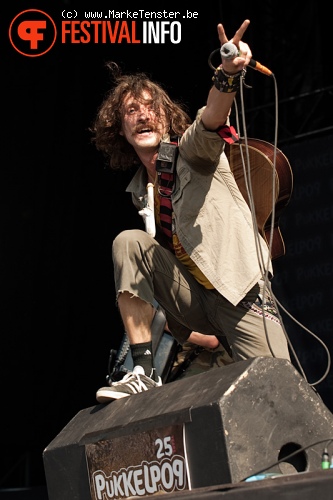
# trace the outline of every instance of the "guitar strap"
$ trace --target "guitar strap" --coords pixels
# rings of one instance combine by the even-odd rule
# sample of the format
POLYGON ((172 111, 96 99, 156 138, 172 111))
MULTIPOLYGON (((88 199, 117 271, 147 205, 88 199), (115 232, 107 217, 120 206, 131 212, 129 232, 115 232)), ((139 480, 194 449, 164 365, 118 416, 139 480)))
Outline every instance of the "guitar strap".
POLYGON ((168 147, 168 144, 172 145, 173 153, 174 154, 170 155, 169 161, 164 161, 162 164, 162 168, 157 168, 158 174, 158 179, 159 187, 158 191, 160 200, 160 223, 163 231, 166 236, 171 251, 174 251, 172 236, 172 212, 173 214, 171 196, 174 185, 174 172, 178 151, 179 138, 176 136, 172 136, 169 143, 161 145, 168 147))
POLYGON ((216 132, 217 132, 220 137, 226 142, 229 144, 232 144, 238 141, 239 141, 239 137, 234 127, 226 125, 222 125, 222 126, 218 128, 216 132))
POLYGON ((172 207, 171 194, 173 189, 174 179, 174 173, 167 173, 161 172, 158 177, 159 181, 159 191, 158 189, 160 200, 160 223, 163 231, 167 238, 167 240, 171 250, 173 251, 172 234, 172 207))
MULTIPOLYGON (((173 168, 169 170, 164 168, 158 175, 160 190, 159 188, 160 200, 160 221, 163 231, 167 237, 169 246, 173 251, 172 232, 172 209, 171 194, 173 189, 174 177, 174 165, 173 168)), ((234 126, 223 125, 216 130, 218 134, 227 144, 232 144, 240 140, 234 126)), ((178 146, 178 138, 172 137, 170 143, 175 146, 178 146)))

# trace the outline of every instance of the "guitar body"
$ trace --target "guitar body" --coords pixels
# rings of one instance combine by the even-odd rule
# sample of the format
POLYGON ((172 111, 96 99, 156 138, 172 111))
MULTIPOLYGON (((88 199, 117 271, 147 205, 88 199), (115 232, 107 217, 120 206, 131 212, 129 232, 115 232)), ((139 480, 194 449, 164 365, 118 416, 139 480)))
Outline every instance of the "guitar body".
POLYGON ((282 211, 289 202, 293 187, 293 177, 291 168, 288 159, 280 150, 276 148, 276 160, 274 169, 274 146, 267 142, 257 139, 247 139, 249 155, 247 157, 245 141, 241 138, 238 142, 231 144, 226 144, 226 152, 234 177, 245 200, 250 206, 246 183, 246 179, 248 175, 248 170, 251 174, 250 179, 250 188, 253 194, 253 199, 258 229, 261 234, 269 246, 272 230, 273 234, 271 252, 271 258, 275 259, 281 256, 285 255, 285 246, 279 226, 279 219, 282 211), (273 209, 275 205, 275 212, 273 215, 273 209), (245 173, 243 165, 245 161, 245 173), (271 221, 274 214, 274 222, 271 221))

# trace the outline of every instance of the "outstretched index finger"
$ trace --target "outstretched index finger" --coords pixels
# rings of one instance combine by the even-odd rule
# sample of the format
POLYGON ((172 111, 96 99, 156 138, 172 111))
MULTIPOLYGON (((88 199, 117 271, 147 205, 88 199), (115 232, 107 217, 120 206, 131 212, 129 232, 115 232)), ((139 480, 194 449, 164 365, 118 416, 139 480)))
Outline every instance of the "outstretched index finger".
POLYGON ((233 44, 234 43, 237 47, 240 40, 241 40, 246 30, 250 23, 250 19, 249 21, 248 19, 244 21, 240 27, 236 32, 232 40, 233 44))

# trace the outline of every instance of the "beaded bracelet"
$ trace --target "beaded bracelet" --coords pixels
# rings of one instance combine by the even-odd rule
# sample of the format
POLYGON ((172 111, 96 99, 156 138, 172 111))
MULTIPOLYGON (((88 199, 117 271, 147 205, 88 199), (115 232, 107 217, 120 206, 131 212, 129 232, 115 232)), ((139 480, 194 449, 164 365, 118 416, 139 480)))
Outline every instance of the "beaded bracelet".
POLYGON ((245 78, 246 68, 235 74, 231 75, 225 72, 222 66, 220 66, 215 69, 214 75, 212 79, 216 88, 221 92, 228 93, 237 92, 240 87, 240 77, 245 78))

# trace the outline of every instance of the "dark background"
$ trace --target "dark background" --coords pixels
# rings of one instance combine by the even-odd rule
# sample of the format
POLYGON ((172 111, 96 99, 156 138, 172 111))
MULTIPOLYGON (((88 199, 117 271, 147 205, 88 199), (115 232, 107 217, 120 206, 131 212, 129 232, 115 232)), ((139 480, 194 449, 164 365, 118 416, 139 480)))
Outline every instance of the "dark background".
MULTIPOLYGON (((49 2, 11 3, 1 21, 3 54, 2 88, 1 241, 1 410, 2 414, 0 488, 35 487, 45 484, 42 460, 43 449, 81 409, 95 405, 95 392, 105 382, 109 350, 118 346, 123 333, 115 303, 111 251, 112 240, 119 231, 141 223, 124 191, 131 176, 115 174, 106 169, 104 160, 91 143, 89 129, 98 107, 111 84, 105 65, 108 60, 116 60, 125 71, 144 71, 164 86, 172 97, 185 103, 191 116, 204 104, 211 84, 212 71, 207 63, 209 54, 219 46, 216 24, 222 22, 230 39, 245 18, 252 21, 243 39, 251 46, 254 58, 272 70, 277 80, 248 69, 246 82, 253 87, 245 91, 245 114, 249 136, 273 142, 278 127, 278 145, 290 161, 294 177, 294 187, 290 201, 281 215, 280 225, 287 251, 275 264, 274 290, 283 307, 287 330, 309 382, 313 383, 329 409, 333 410, 333 381, 326 351, 321 342, 332 352, 332 249, 333 245, 332 216, 333 167, 332 86, 328 15, 318 2, 306 1, 300 5, 250 1, 230 4, 220 1, 208 1, 187 10, 199 12, 197 19, 183 19, 181 44, 75 44, 61 44, 60 35, 50 52, 40 57, 29 58, 17 53, 10 44, 8 30, 12 20, 22 9, 42 9, 53 17, 60 34, 62 9, 78 10, 78 20, 84 20, 84 10, 134 10, 124 2, 75 2, 68 0, 49 6, 49 2)), ((185 13, 186 8, 155 3, 145 10, 180 10, 185 13)))

